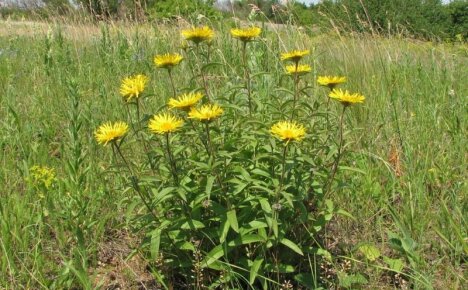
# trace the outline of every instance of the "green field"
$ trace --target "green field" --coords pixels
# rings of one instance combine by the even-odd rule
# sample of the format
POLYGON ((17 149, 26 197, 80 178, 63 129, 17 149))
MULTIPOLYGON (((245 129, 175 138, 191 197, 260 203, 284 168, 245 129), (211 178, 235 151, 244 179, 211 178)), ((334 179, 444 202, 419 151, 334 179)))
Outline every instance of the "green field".
POLYGON ((216 33, 211 43, 181 49, 183 26, 75 25, 0 22, 0 189, 0 289, 172 289, 467 289, 467 134, 468 50, 466 44, 444 44, 365 35, 343 36, 331 32, 314 37, 292 26, 264 27, 260 38, 248 43, 244 59, 242 43, 229 36, 230 27, 210 23, 216 33), (225 112, 209 124, 187 118, 184 112, 169 110, 185 121, 179 131, 164 135, 152 134, 146 126, 152 115, 167 111, 167 100, 174 95, 167 70, 154 67, 154 55, 178 51, 185 59, 171 70, 177 94, 193 91, 205 93, 202 103, 218 103, 225 112), (318 75, 344 75, 348 81, 338 87, 365 95, 364 103, 345 107, 327 97, 329 90, 316 84, 318 75), (131 129, 121 143, 104 147, 96 142, 94 132, 103 122, 126 121, 131 129), (150 80, 137 105, 124 102, 119 92, 122 79, 133 74, 145 74, 150 80), (280 53, 295 49, 311 51, 300 63, 311 65, 312 72, 296 78, 286 75, 280 53), (292 119, 305 127, 306 135, 301 142, 284 142, 269 133, 275 122, 292 119), (332 173, 337 157, 341 156, 334 179, 332 173), (249 115, 248 94, 252 101, 252 111, 249 115), (340 129, 343 133, 343 145, 340 150, 340 129))

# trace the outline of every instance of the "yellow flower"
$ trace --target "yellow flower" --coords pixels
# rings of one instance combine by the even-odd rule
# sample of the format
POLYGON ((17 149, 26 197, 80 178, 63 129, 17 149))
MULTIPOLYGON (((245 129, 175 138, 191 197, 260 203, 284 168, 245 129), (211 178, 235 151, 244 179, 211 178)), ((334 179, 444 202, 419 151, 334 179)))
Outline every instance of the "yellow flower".
POLYGON ((131 100, 135 98, 135 99, 139 98, 142 92, 143 92, 148 81, 148 77, 144 75, 139 74, 134 76, 128 77, 123 80, 122 81, 120 89, 120 93, 127 102, 130 102, 131 100))
POLYGON ((208 26, 205 26, 201 27, 192 27, 191 29, 183 30, 182 29, 182 34, 186 40, 192 41, 197 44, 204 41, 210 40, 212 39, 214 35, 214 31, 210 28, 208 26))
POLYGON ((330 76, 319 76, 317 80, 318 84, 322 86, 326 86, 330 88, 332 90, 339 84, 346 82, 346 77, 330 76))
POLYGON ((188 111, 203 97, 203 93, 189 93, 187 94, 179 95, 177 99, 173 98, 170 98, 168 104, 170 108, 174 109, 174 108, 186 111, 188 111))
POLYGON ((36 186, 42 185, 47 189, 49 189, 52 185, 55 180, 55 169, 44 166, 40 166, 36 165, 30 168, 31 179, 32 183, 36 186))
POLYGON ((344 91, 340 89, 334 89, 331 93, 330 91, 329 97, 337 100, 341 102, 343 105, 348 106, 357 103, 363 103, 365 99, 365 97, 364 96, 357 93, 352 94, 347 91, 348 90, 344 91))
POLYGON ((99 144, 107 145, 109 142, 113 142, 118 140, 125 136, 127 134, 128 130, 128 125, 124 122, 114 122, 116 123, 107 122, 99 127, 95 132, 94 134, 96 139, 99 144))
POLYGON ((289 65, 287 66, 286 67, 286 72, 289 74, 294 74, 303 75, 307 73, 311 72, 311 67, 308 65, 297 65, 299 66, 293 65, 289 65))
POLYGON ((298 62, 305 56, 310 54, 310 51, 308 50, 298 51, 300 50, 292 50, 294 51, 286 52, 281 54, 281 60, 286 61, 292 61, 297 63, 298 62))
POLYGON ((161 113, 161 114, 153 116, 153 119, 151 119, 148 126, 151 131, 156 134, 163 134, 175 132, 177 130, 183 125, 183 121, 180 119, 168 113, 161 113))
POLYGON ((211 105, 212 104, 207 104, 198 109, 193 107, 189 113, 189 118, 192 118, 197 119, 201 121, 210 121, 222 115, 223 111, 223 109, 219 106, 215 104, 211 105))
POLYGON ((299 141, 303 139, 306 133, 304 126, 296 123, 297 122, 285 121, 280 121, 272 126, 270 130, 271 133, 284 141, 299 141))
POLYGON ((175 66, 179 64, 183 59, 183 58, 180 54, 176 53, 171 54, 169 53, 165 53, 167 54, 160 55, 156 55, 154 59, 154 62, 157 68, 165 68, 170 69, 175 66))
POLYGON ((230 30, 232 37, 236 38, 244 42, 248 42, 259 36, 261 32, 261 28, 257 27, 250 27, 248 28, 234 28, 230 30))

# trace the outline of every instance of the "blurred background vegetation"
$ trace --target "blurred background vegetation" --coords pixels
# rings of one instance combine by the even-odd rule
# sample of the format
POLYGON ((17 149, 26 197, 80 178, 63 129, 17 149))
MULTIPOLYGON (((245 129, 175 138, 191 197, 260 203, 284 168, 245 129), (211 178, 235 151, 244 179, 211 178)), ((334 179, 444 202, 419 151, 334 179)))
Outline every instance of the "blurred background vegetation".
POLYGON ((182 18, 191 20, 202 17, 214 20, 232 20, 233 17, 240 20, 255 20, 283 24, 301 25, 308 31, 312 33, 319 33, 323 30, 333 29, 339 32, 364 32, 382 35, 399 35, 417 38, 430 39, 464 41, 468 35, 468 0, 455 0, 444 4, 442 0, 323 0, 318 3, 306 5, 299 1, 261 0, 106 0, 76 0, 71 2, 67 0, 5 0, 0 2, 0 14, 2 18, 17 19, 47 19, 61 17, 77 19, 86 19, 94 21, 109 20, 126 20, 142 22, 170 22, 182 18))

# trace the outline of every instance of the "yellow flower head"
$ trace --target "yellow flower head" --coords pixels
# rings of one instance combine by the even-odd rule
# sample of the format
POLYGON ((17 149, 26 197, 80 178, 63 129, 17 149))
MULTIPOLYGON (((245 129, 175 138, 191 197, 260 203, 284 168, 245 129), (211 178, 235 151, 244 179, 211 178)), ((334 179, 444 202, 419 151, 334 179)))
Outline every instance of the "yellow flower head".
POLYGON ((348 90, 344 91, 340 89, 334 89, 331 93, 330 91, 329 97, 335 99, 339 101, 344 105, 347 106, 358 103, 363 103, 365 99, 365 97, 364 96, 357 93, 352 94, 347 91, 348 90))
POLYGON ((322 86, 326 86, 332 90, 339 84, 347 82, 346 81, 346 77, 332 76, 319 76, 317 80, 318 84, 322 86))
POLYGON ((142 93, 143 92, 148 81, 148 77, 144 75, 138 74, 140 75, 131 76, 124 79, 122 81, 120 89, 120 93, 127 102, 129 102, 133 99, 135 99, 139 98, 142 93))
POLYGON ((183 59, 183 58, 180 54, 176 53, 171 54, 167 52, 167 54, 160 55, 156 55, 154 58, 154 64, 159 68, 163 68, 170 69, 175 66, 179 64, 183 59))
POLYGON ((286 65, 286 70, 287 74, 290 74, 295 75, 293 74, 303 75, 307 73, 311 72, 311 67, 308 65, 297 65, 299 66, 293 65, 288 65, 287 67, 286 65))
POLYGON ((214 35, 214 31, 210 28, 208 26, 205 26, 201 27, 193 27, 190 29, 182 30, 182 34, 186 40, 192 41, 197 44, 201 43, 201 42, 210 40, 212 39, 214 35))
POLYGON ((232 37, 236 38, 244 42, 248 42, 259 36, 261 32, 261 28, 257 27, 250 27, 248 28, 234 28, 230 30, 232 37))
POLYGON ((310 51, 308 50, 301 50, 303 51, 296 50, 292 50, 294 51, 286 52, 281 54, 281 60, 286 61, 292 61, 297 63, 298 62, 305 56, 310 54, 310 51))
POLYGON ((171 133, 176 131, 183 125, 183 121, 180 119, 168 113, 161 113, 161 114, 153 116, 153 119, 151 119, 148 126, 151 131, 156 134, 162 134, 171 133))
POLYGON ((126 135, 128 131, 128 125, 124 122, 118 122, 114 123, 108 122, 99 127, 95 132, 95 137, 98 143, 101 144, 106 145, 110 142, 112 142, 116 141, 120 139, 126 135))
POLYGON ((174 108, 186 111, 188 111, 203 97, 203 93, 188 93, 179 96, 176 98, 170 98, 168 103, 169 107, 173 109, 174 108))
POLYGON ((296 123, 297 122, 285 121, 280 121, 272 126, 270 130, 270 131, 273 135, 278 137, 284 141, 288 142, 291 141, 299 141, 303 139, 306 133, 304 126, 296 123))
POLYGON ((217 118, 222 115, 223 111, 223 109, 219 106, 215 104, 211 105, 212 104, 207 104, 198 109, 193 107, 189 113, 189 118, 192 118, 197 119, 201 121, 210 121, 217 118))

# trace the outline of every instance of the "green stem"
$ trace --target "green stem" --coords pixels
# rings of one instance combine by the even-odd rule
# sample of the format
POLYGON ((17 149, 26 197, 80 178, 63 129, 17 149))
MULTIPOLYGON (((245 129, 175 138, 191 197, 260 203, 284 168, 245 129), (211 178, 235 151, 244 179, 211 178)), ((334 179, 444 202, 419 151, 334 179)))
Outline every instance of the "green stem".
POLYGON ((173 96, 175 99, 176 95, 177 95, 175 86, 172 73, 172 71, 169 67, 168 72, 168 73, 171 85, 173 92, 173 96))
POLYGON ((211 140, 210 132, 209 127, 209 122, 205 122, 205 127, 207 138, 207 144, 209 151, 209 155, 214 158, 213 153, 213 148, 211 140))
POLYGON ((188 118, 185 119, 190 123, 190 124, 193 130, 198 134, 199 138, 205 149, 208 155, 210 155, 211 154, 209 149, 208 145, 202 137, 202 136, 198 131, 194 125, 192 119, 188 118))
POLYGON ((288 143, 286 143, 283 150, 282 159, 282 170, 280 179, 280 183, 276 194, 276 203, 279 203, 280 195, 281 190, 283 189, 285 173, 286 169, 285 171, 286 152, 287 154, 288 143))
POLYGON ((211 100, 208 91, 208 86, 205 75, 202 68, 202 62, 200 59, 200 51, 199 44, 197 44, 196 47, 197 61, 198 59, 198 65, 201 77, 202 77, 203 85, 205 93, 209 102, 211 102, 211 100))
POLYGON ((168 156, 172 174, 174 179, 175 185, 178 186, 179 182, 176 165, 170 146, 169 133, 166 133, 165 136, 166 141, 166 145, 168 156))
POLYGON ((328 182, 327 189, 324 193, 324 196, 328 195, 329 192, 338 168, 339 162, 341 158, 342 154, 343 140, 343 127, 344 114, 347 107, 346 105, 343 105, 343 108, 342 113, 340 119, 339 143, 339 144, 337 156, 333 165, 333 167, 328 182))
MULTIPOLYGON (((134 127, 134 131, 138 138, 142 141, 145 153, 148 159, 149 165, 153 173, 155 172, 155 167, 149 153, 150 152, 147 141, 141 132, 140 128, 138 128, 138 132, 137 130, 136 132, 134 127)), ((138 98, 136 101, 137 124, 138 123, 139 124, 141 120, 140 111, 140 102, 138 98)))
POLYGON ((297 71, 298 69, 298 62, 296 62, 295 66, 294 83, 294 96, 292 114, 291 119, 294 119, 296 111, 296 104, 298 96, 299 80, 299 75, 297 71))
MULTIPOLYGON (((216 158, 213 146, 211 139, 209 126, 209 122, 205 122, 205 125, 207 137, 207 146, 209 150, 209 154, 212 159, 212 162, 215 163, 215 158, 216 158)), ((227 196, 227 191, 224 186, 221 179, 219 174, 214 170, 212 170, 212 174, 215 176, 220 187, 225 194, 228 211, 231 207, 229 200, 227 196)))
MULTIPOLYGON (((136 176, 135 176, 131 167, 122 153, 120 149, 120 146, 117 145, 115 141, 112 144, 116 150, 118 154, 122 159, 131 174, 132 187, 137 193, 149 212, 153 217, 156 221, 158 219, 157 215, 153 212, 153 210, 151 206, 146 199, 146 198, 142 192, 138 184, 138 180, 136 176)), ((114 149, 113 152, 115 153, 114 149)))
POLYGON ((251 89, 251 83, 250 74, 248 66, 247 57, 247 42, 243 42, 243 48, 242 53, 244 68, 244 77, 246 85, 247 92, 248 98, 249 112, 249 116, 253 115, 252 114, 252 108, 251 89))

